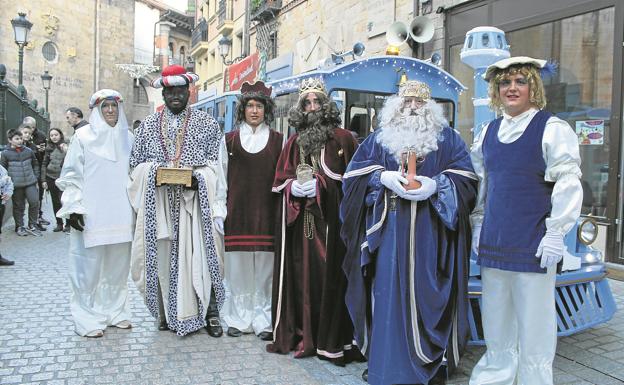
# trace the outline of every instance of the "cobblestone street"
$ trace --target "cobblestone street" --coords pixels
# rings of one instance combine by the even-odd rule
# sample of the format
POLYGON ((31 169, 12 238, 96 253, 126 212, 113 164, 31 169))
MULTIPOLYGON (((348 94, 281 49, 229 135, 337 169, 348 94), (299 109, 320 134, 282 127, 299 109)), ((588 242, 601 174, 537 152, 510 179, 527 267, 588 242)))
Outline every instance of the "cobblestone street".
MULTIPOLYGON (((322 384, 364 384, 359 378, 366 364, 353 364, 340 368, 314 358, 294 360, 290 357, 265 352, 265 343, 253 336, 210 338, 204 330, 181 339, 171 332, 159 332, 134 286, 130 282, 133 330, 107 329, 103 338, 88 339, 77 336, 74 332, 68 306, 69 284, 66 271, 68 235, 47 231, 44 237, 17 237, 8 223, 2 234, 1 253, 16 262, 14 266, 0 268, 0 380, 0 384, 322 384)), ((601 385, 624 384, 624 322, 621 310, 609 323, 585 332, 559 340, 555 369, 555 385, 601 385)), ((471 347, 466 355, 459 372, 449 381, 450 385, 466 385, 470 371, 484 349, 471 347)), ((624 283, 611 281, 619 308, 624 307, 624 283)))

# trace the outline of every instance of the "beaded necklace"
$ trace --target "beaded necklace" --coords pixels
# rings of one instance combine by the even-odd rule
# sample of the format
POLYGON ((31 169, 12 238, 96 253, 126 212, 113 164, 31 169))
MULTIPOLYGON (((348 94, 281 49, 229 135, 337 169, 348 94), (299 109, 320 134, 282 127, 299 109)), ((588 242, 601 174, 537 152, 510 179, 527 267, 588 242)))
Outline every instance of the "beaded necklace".
POLYGON ((185 135, 191 113, 191 109, 187 109, 186 112, 183 124, 177 131, 175 139, 175 157, 171 158, 169 154, 169 149, 172 143, 171 139, 169 137, 169 126, 168 119, 164 118, 165 109, 162 109, 160 116, 160 143, 167 163, 172 162, 174 167, 178 168, 183 149, 185 135))

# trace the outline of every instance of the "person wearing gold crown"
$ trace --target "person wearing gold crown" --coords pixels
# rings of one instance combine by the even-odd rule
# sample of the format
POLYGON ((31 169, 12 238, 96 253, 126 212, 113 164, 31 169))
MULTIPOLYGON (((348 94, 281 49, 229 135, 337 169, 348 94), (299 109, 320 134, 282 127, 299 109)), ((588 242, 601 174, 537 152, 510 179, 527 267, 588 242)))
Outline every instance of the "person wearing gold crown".
POLYGON ((130 266, 131 243, 133 234, 133 211, 126 191, 129 169, 128 162, 134 136, 129 132, 121 94, 115 90, 103 89, 92 95, 89 106, 92 111, 87 125, 75 133, 66 154, 60 176, 55 182, 62 192, 62 206, 55 215, 66 220, 71 227, 69 253, 69 271, 72 295, 70 305, 77 335, 89 337, 102 337, 107 326, 113 326, 124 329, 131 328, 127 283, 130 266))
POLYGON ((228 293, 222 312, 223 318, 228 327, 227 334, 234 337, 253 332, 263 340, 272 340, 271 317, 271 297, 274 256, 274 242, 278 205, 277 195, 271 192, 274 175, 283 144, 283 135, 268 127, 274 118, 275 105, 271 97, 271 87, 267 87, 261 80, 251 84, 247 82, 243 83, 235 114, 238 129, 226 134, 226 142, 228 154, 228 165, 227 176, 228 184, 227 207, 228 216, 225 225, 225 257, 224 266, 225 280, 228 293))
POLYGON ((223 134, 216 120, 205 112, 188 107, 189 85, 198 80, 198 75, 186 71, 177 64, 163 69, 162 76, 152 81, 152 87, 161 88, 166 108, 146 117, 136 130, 136 138, 130 159, 132 171, 129 193, 137 218, 132 254, 131 274, 144 298, 150 313, 159 319, 159 330, 171 329, 181 336, 205 327, 211 336, 219 337, 223 334, 218 313, 225 296, 221 273, 223 224, 226 216, 226 199, 227 187, 225 177, 227 158, 223 134))
POLYGON ((474 368, 470 381, 470 385, 553 385, 552 363, 555 355, 557 332, 555 297, 556 266, 565 253, 564 236, 574 225, 580 214, 583 194, 582 189, 578 139, 573 129, 564 121, 543 110, 546 100, 542 77, 552 72, 552 65, 546 61, 527 57, 512 57, 496 62, 487 68, 485 78, 488 82, 491 107, 502 112, 502 116, 491 122, 477 137, 471 153, 472 161, 480 180, 479 198, 472 217, 473 229, 473 248, 478 257, 477 261, 481 266, 482 288, 481 315, 487 351, 474 368))
POLYGON ((341 365, 362 357, 352 345, 353 329, 344 302, 346 280, 341 268, 345 249, 339 235, 340 227, 338 209, 342 195, 342 176, 358 144, 349 131, 340 128, 340 114, 335 103, 329 99, 321 79, 309 78, 300 83, 298 103, 289 110, 289 125, 298 131, 287 142, 279 158, 272 191, 281 194, 281 218, 277 236, 273 286, 272 310, 274 341, 266 347, 269 352, 286 353, 294 350, 296 358, 314 355, 341 365))
POLYGON ((355 326, 355 338, 360 348, 368 357, 368 371, 362 375, 369 383, 378 385, 401 384, 443 384, 449 370, 456 366, 469 334, 467 314, 467 288, 470 241, 469 215, 476 199, 477 178, 473 171, 467 146, 456 131, 449 127, 441 107, 432 99, 429 86, 421 81, 409 80, 400 86, 398 94, 388 98, 380 114, 380 128, 366 138, 356 152, 343 178, 344 197, 340 209, 342 224, 342 237, 348 249, 343 266, 348 279, 346 301, 355 326))

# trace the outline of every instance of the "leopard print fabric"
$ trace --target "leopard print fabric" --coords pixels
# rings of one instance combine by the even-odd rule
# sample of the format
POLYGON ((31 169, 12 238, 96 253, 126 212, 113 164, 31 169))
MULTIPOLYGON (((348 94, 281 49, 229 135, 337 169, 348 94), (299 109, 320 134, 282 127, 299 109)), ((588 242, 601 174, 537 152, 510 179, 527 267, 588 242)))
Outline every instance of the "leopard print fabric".
MULTIPOLYGON (((149 169, 145 201, 146 288, 145 298, 148 309, 154 317, 158 318, 158 305, 160 300, 158 292, 158 276, 156 222, 155 178, 157 166, 167 164, 160 138, 160 113, 155 113, 144 120, 138 129, 130 161, 131 168, 148 161, 156 163, 149 169)), ((188 110, 190 114, 181 157, 181 165, 189 167, 212 164, 217 161, 219 145, 223 135, 218 124, 210 115, 198 110, 188 110)), ((170 214, 173 219, 173 236, 170 253, 169 304, 167 310, 170 329, 182 336, 206 326, 206 320, 200 316, 179 321, 177 315, 178 269, 178 245, 179 215, 182 186, 168 186, 167 191, 171 210, 170 214)), ((204 243, 209 271, 218 306, 220 309, 225 297, 225 293, 212 231, 212 212, 206 183, 201 174, 193 172, 199 183, 198 190, 204 234, 204 243)), ((198 301, 199 305, 198 312, 201 316, 208 305, 198 301)))

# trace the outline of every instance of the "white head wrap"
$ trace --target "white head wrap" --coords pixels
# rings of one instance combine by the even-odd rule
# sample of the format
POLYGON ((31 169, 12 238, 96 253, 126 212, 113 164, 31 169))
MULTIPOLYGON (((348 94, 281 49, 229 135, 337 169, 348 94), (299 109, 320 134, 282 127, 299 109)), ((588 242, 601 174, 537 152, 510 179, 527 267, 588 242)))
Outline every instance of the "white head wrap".
POLYGON ((92 111, 89 118, 89 129, 82 134, 82 129, 78 132, 90 151, 103 158, 113 161, 117 161, 117 155, 126 152, 130 152, 132 143, 131 134, 128 129, 128 125, 123 106, 123 99, 120 93, 114 90, 108 89, 104 89, 96 92, 91 98, 90 105, 92 111), (118 119, 116 124, 113 128, 105 121, 101 109, 103 100, 116 100, 118 108, 118 119))

